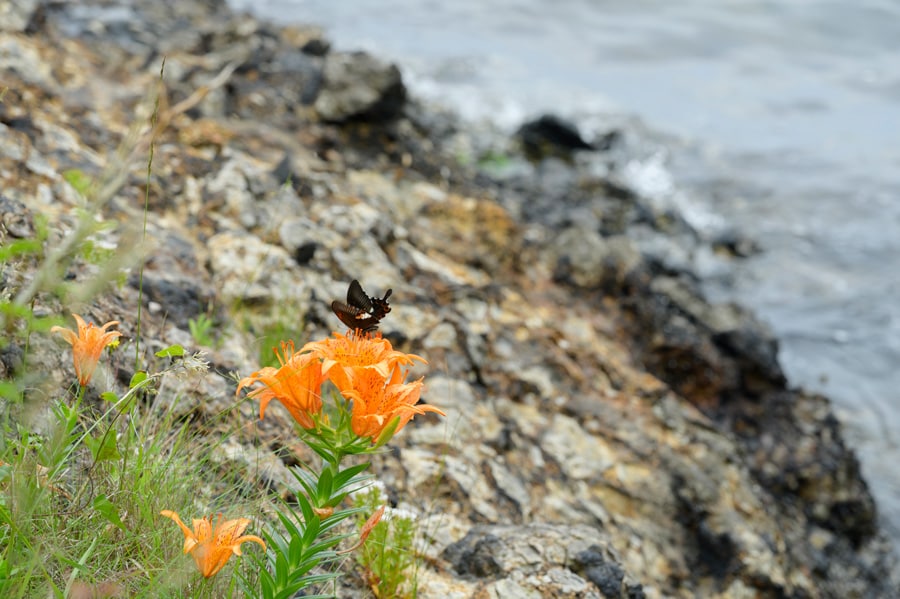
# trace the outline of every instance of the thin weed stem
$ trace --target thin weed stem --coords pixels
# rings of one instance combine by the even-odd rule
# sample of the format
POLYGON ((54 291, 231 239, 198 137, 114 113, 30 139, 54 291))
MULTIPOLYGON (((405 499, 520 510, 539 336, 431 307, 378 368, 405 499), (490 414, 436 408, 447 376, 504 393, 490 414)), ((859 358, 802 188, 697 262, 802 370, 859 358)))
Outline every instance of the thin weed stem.
MULTIPOLYGON (((160 97, 164 91, 165 56, 161 64, 159 76, 159 88, 154 101, 154 108, 150 116, 150 134, 145 184, 142 231, 142 245, 146 243, 149 208, 149 201, 155 145, 154 141, 159 119, 160 105, 160 97)), ((140 346, 143 300, 143 285, 144 263, 142 260, 138 273, 138 299, 135 336, 135 348, 134 367, 135 371, 139 370, 140 360, 140 346)))

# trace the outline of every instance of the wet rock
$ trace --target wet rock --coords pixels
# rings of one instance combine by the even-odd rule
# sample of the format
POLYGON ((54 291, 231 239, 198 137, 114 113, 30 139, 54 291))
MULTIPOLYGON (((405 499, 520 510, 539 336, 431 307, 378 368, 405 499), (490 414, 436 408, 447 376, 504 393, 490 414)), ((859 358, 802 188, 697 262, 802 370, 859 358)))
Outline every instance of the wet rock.
POLYGON ((633 303, 638 319, 634 324, 641 329, 638 335, 648 368, 699 405, 711 406, 736 395, 751 397, 782 387, 786 381, 777 359, 777 343, 768 329, 737 306, 712 306, 705 301, 696 286, 682 277, 655 277, 641 296, 648 291, 654 301, 633 303))
POLYGON ((525 154, 532 160, 538 161, 549 156, 569 157, 574 150, 592 150, 596 149, 594 145, 585 141, 575 125, 555 115, 543 115, 522 125, 516 133, 522 144, 525 154))
POLYGON ((301 48, 304 53, 314 56, 323 57, 331 50, 331 44, 326 40, 320 37, 308 40, 301 48))
POLYGON ((754 255, 760 253, 761 249, 758 243, 754 240, 749 238, 737 231, 731 230, 717 235, 712 241, 712 246, 716 253, 725 255, 729 257, 746 258, 754 255))
POLYGON ((397 117, 402 111, 406 97, 406 90, 398 68, 364 52, 343 53, 335 52, 326 56, 324 65, 322 87, 314 105, 316 111, 322 120, 339 122, 353 119, 384 121, 397 117))

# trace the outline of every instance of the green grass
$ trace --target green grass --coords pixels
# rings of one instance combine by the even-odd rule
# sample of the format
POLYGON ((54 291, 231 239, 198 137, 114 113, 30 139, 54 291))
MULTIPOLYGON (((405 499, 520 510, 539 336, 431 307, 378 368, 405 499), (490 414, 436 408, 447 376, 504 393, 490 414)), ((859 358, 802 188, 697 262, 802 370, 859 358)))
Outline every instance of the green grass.
POLYGON ((19 426, 18 437, 8 443, 3 455, 3 492, 0 496, 0 529, 3 541, 0 597, 65 597, 74 580, 94 585, 108 582, 125 590, 125 596, 148 597, 164 596, 227 597, 230 577, 222 573, 208 582, 199 580, 189 557, 181 555, 182 535, 178 528, 159 515, 160 509, 171 509, 187 517, 216 510, 214 505, 233 516, 259 510, 252 502, 262 498, 236 498, 237 487, 221 489, 221 482, 201 476, 216 469, 203 458, 208 452, 185 424, 178 425, 171 414, 157 414, 128 400, 101 413, 85 404, 71 407, 63 400, 54 405, 53 418, 43 434, 19 426), (105 451, 92 451, 90 440, 105 451))
MULTIPOLYGON (((11 417, 3 439, 0 474, 0 597, 69 597, 74 584, 109 585, 132 597, 214 597, 241 596, 229 574, 233 565, 209 581, 200 579, 189 558, 181 554, 183 536, 178 528, 158 513, 163 509, 175 510, 187 519, 223 510, 230 518, 259 513, 266 494, 259 490, 254 496, 236 476, 230 483, 207 457, 227 435, 205 440, 187 421, 179 423, 171 410, 160 411, 153 402, 139 401, 156 391, 166 371, 134 377, 131 388, 120 397, 106 392, 99 401, 82 400, 81 394, 48 401, 47 422, 29 427, 25 419, 11 417)), ((181 366, 176 361, 168 370, 175 371, 181 366)), ((166 349, 159 354, 178 354, 166 349)))
MULTIPOLYGON (((243 597, 234 572, 239 560, 233 558, 223 571, 208 581, 199 576, 190 557, 182 554, 184 535, 173 522, 159 515, 160 509, 174 510, 186 521, 220 511, 231 517, 262 515, 267 493, 219 471, 207 456, 235 430, 206 438, 198 428, 160 406, 179 404, 171 389, 160 384, 165 374, 177 372, 192 357, 177 357, 164 371, 145 373, 136 351, 136 376, 121 396, 104 388, 98 372, 88 390, 56 388, 44 362, 51 347, 44 338, 38 354, 33 341, 47 335, 51 326, 64 324, 62 318, 39 316, 34 309, 36 299, 63 312, 91 301, 123 279, 125 269, 139 264, 138 235, 120 231, 122 242, 115 250, 97 242, 111 226, 97 216, 125 182, 129 159, 147 139, 134 132, 112 160, 107 172, 94 179, 79 171, 67 171, 62 177, 83 197, 72 228, 62 240, 49 244, 48 225, 39 214, 34 219, 35 236, 30 239, 8 239, 0 247, 0 278, 7 287, 0 289, 0 350, 20 358, 10 362, 0 386, 0 598, 92 596, 165 597, 243 597), (92 277, 70 282, 63 274, 90 264, 92 277)), ((199 320, 193 332, 200 338, 210 335, 211 322, 199 320)), ((59 342, 59 351, 71 356, 71 348, 59 342)), ((147 169, 152 166, 152 139, 147 169)))

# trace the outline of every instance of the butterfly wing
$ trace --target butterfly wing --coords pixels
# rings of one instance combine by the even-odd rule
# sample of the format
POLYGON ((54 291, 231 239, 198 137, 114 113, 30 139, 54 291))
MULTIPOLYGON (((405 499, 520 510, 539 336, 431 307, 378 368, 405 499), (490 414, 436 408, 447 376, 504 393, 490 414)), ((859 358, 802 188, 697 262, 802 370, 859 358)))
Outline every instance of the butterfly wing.
POLYGON ((347 305, 355 307, 363 311, 371 313, 373 309, 372 299, 364 292, 358 280, 354 279, 351 283, 347 293, 347 305))
POLYGON ((388 289, 383 298, 370 298, 372 305, 372 313, 373 317, 380 321, 385 315, 391 311, 388 301, 388 299, 392 293, 392 289, 388 289))
POLYGON ((332 309, 341 321, 353 330, 361 330, 366 333, 377 331, 378 324, 391 309, 388 303, 388 299, 392 293, 392 289, 388 289, 382 298, 372 298, 365 293, 357 279, 353 279, 347 293, 347 303, 336 301, 332 302, 332 309))
POLYGON ((365 332, 374 331, 377 327, 378 321, 369 313, 354 306, 348 305, 338 301, 332 301, 332 309, 336 316, 347 326, 353 330, 361 330, 365 332))

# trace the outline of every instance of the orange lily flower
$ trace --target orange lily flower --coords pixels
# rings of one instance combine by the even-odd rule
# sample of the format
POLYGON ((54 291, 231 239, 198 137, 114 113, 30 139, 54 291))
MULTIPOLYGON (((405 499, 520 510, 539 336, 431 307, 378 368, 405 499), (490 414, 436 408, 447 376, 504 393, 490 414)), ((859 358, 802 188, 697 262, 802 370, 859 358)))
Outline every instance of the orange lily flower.
POLYGON ((220 513, 214 525, 211 516, 201 519, 193 519, 193 532, 183 523, 177 513, 169 510, 162 510, 160 514, 171 519, 181 528, 185 537, 183 553, 191 553, 200 572, 207 579, 222 569, 232 555, 242 555, 240 545, 245 542, 257 542, 265 551, 266 545, 262 539, 253 535, 240 536, 250 523, 248 517, 228 520, 220 513))
POLYGON ((73 350, 74 367, 81 387, 85 387, 89 382, 105 347, 114 342, 122 333, 115 331, 106 331, 110 326, 119 325, 118 321, 109 321, 101 327, 97 327, 92 323, 86 323, 79 315, 72 313, 77 323, 78 332, 59 326, 55 326, 50 329, 50 333, 59 333, 66 341, 72 345, 73 350))
POLYGON ((310 354, 294 353, 293 342, 282 342, 281 353, 276 352, 281 366, 278 368, 266 367, 240 380, 237 391, 256 382, 262 382, 265 386, 249 393, 248 397, 260 399, 260 419, 263 418, 267 405, 272 399, 276 399, 286 407, 294 419, 304 428, 309 429, 315 426, 311 416, 321 411, 322 403, 320 391, 323 378, 321 362, 310 354))
POLYGON ((419 356, 394 350, 390 341, 379 336, 359 335, 345 336, 335 332, 334 336, 320 341, 307 343, 301 351, 309 351, 322 360, 322 373, 342 391, 354 387, 353 377, 359 372, 371 369, 376 371, 383 379, 387 379, 396 364, 409 365, 417 360, 427 364, 425 359, 419 356))
POLYGON ((396 418, 400 419, 393 433, 399 432, 415 415, 433 412, 446 416, 444 412, 437 407, 427 404, 416 405, 424 388, 423 379, 404 384, 405 373, 398 366, 394 366, 391 376, 387 381, 378 371, 371 369, 357 369, 353 376, 354 386, 350 388, 340 389, 345 398, 352 400, 351 426, 355 434, 361 437, 370 437, 374 440, 379 439, 382 432, 396 418))

